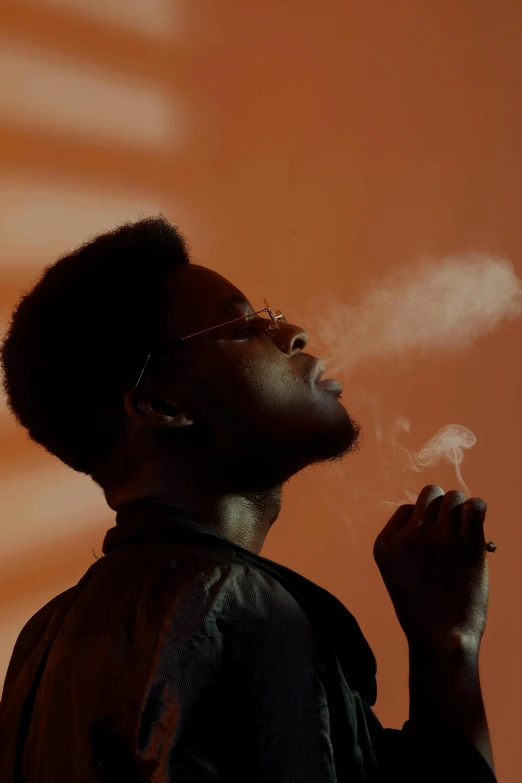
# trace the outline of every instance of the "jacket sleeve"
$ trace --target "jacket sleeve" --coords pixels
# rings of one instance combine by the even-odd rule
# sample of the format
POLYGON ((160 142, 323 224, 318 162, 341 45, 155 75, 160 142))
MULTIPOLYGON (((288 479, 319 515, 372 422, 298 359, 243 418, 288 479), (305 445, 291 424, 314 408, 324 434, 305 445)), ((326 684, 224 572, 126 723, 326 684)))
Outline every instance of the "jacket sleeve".
POLYGON ((369 734, 385 780, 390 783, 417 783, 421 780, 425 783, 463 783, 497 783, 497 779, 485 759, 467 738, 436 723, 425 724, 422 731, 414 734, 412 725, 409 720, 404 723, 402 729, 383 728, 370 706, 362 702, 369 734))
POLYGON ((239 578, 216 576, 212 583, 203 578, 178 599, 171 617, 166 619, 160 635, 154 667, 142 709, 138 737, 142 775, 163 781, 243 783, 340 783, 334 767, 326 700, 318 675, 314 639, 309 625, 300 608, 278 583, 254 570, 245 569, 239 578))
POLYGON ((425 745, 409 739, 408 730, 384 729, 369 706, 323 658, 323 649, 301 607, 276 580, 255 569, 235 567, 198 576, 176 601, 161 630, 150 680, 142 707, 138 737, 140 763, 144 778, 185 783, 314 783, 441 783, 497 783, 486 762, 465 739, 444 734, 427 735, 425 745))

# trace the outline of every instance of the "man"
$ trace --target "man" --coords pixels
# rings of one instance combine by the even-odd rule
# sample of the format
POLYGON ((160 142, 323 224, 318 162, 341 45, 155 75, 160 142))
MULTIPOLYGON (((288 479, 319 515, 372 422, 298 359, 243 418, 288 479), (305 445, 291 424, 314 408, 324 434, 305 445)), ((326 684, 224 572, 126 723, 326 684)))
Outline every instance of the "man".
MULTIPOLYGON (((240 290, 216 272, 190 262, 185 240, 166 220, 158 218, 127 225, 99 237, 51 265, 15 310, 2 352, 8 405, 32 438, 71 467, 93 477, 117 516, 103 543, 103 554, 76 586, 59 595, 30 619, 18 638, 6 678, 0 709, 0 779, 4 781, 130 781, 320 783, 405 780, 494 781, 486 731, 449 720, 450 707, 416 698, 418 719, 407 721, 402 731, 383 728, 370 707, 376 702, 376 661, 353 616, 335 597, 294 572, 259 556, 267 535, 281 510, 283 485, 307 465, 338 459, 359 448, 360 428, 341 405, 339 388, 318 381, 324 365, 306 353, 307 333, 267 306, 254 308, 240 290)), ((430 647, 415 658, 428 663, 415 688, 416 697, 434 695, 433 677, 444 670, 448 694, 470 671, 443 659, 430 647)), ((459 704, 469 716, 468 704, 482 716, 481 698, 462 692, 459 704)), ((443 499, 437 491, 422 499, 423 509, 443 499)))

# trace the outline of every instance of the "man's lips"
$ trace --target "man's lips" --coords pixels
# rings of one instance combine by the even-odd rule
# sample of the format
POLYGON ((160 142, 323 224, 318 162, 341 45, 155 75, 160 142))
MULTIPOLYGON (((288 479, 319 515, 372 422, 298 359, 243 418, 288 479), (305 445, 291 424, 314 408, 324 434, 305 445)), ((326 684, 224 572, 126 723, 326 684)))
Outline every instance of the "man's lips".
POLYGON ((321 378, 326 370, 326 366, 325 362, 321 360, 317 360, 314 368, 313 379, 314 384, 322 388, 338 392, 342 392, 342 386, 336 379, 321 378))

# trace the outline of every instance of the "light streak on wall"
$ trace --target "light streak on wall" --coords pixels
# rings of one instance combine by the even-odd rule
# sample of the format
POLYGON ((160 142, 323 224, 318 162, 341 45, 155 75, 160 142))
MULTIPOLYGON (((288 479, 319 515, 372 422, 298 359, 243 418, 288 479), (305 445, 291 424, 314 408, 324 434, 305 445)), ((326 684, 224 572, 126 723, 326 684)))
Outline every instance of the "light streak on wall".
POLYGON ((101 137, 104 141, 143 147, 176 147, 186 132, 186 120, 181 104, 177 106, 172 96, 163 87, 123 75, 101 67, 61 56, 47 49, 0 38, 0 73, 4 74, 0 82, 0 121, 5 118, 31 124, 35 130, 39 127, 73 132, 79 137, 101 137))

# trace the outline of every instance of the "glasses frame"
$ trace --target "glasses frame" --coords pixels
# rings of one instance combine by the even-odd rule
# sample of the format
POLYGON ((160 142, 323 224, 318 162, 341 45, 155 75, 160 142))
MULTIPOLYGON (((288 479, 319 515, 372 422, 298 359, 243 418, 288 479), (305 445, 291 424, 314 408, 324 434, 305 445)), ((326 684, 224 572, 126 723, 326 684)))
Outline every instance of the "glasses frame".
POLYGON ((278 322, 282 319, 283 323, 287 322, 285 317, 281 311, 273 312, 265 298, 264 302, 265 306, 262 310, 225 322, 189 335, 182 338, 178 338, 149 353, 142 370, 134 387, 137 388, 143 376, 152 357, 156 354, 177 343, 235 322, 245 320, 249 320, 262 313, 268 312, 272 321, 264 331, 269 334, 274 330, 279 331, 280 327, 278 322))

